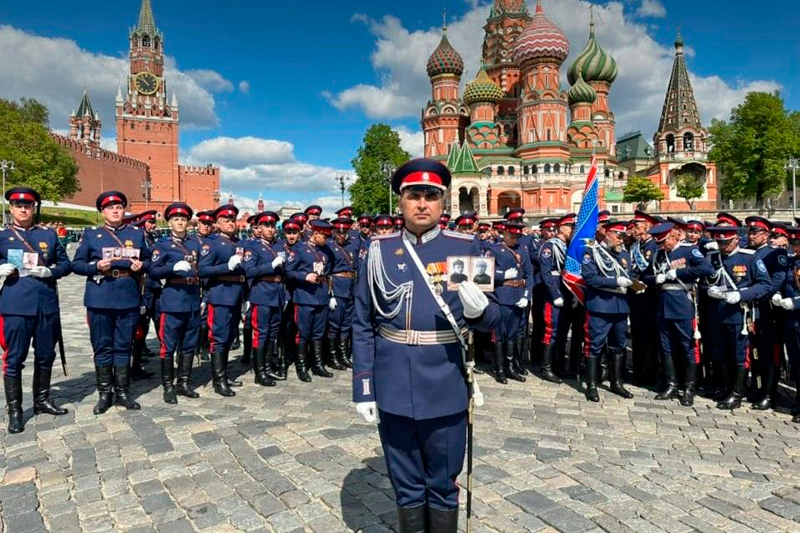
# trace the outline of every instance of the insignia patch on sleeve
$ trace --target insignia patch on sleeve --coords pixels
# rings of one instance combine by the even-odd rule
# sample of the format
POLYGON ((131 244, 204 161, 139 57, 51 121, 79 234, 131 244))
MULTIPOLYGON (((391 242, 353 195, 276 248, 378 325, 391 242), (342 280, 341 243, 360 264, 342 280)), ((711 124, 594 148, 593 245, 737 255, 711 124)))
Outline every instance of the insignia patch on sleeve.
POLYGON ((366 379, 362 379, 362 395, 367 396, 371 395, 370 384, 370 379, 368 378, 364 378, 366 379))
POLYGON ((252 258, 252 252, 248 250, 244 254, 244 261, 246 262, 251 260, 252 258))
POLYGON ((207 255, 210 251, 210 245, 206 244, 205 243, 202 247, 201 252, 201 256, 203 256, 207 255))
POLYGON ((779 255, 778 260, 779 263, 783 266, 787 266, 788 264, 788 260, 787 256, 783 255, 779 255))
POLYGON ((548 247, 546 247, 542 249, 541 253, 542 257, 548 258, 549 257, 552 255, 552 252, 550 248, 548 247))
POLYGON ((583 260, 583 264, 590 264, 591 262, 591 256, 587 254, 585 254, 583 260))
POLYGON ((701 252, 697 249, 693 249, 692 251, 692 255, 698 258, 703 258, 703 256, 701 252))
POLYGON ((761 271, 763 273, 767 273, 767 269, 763 261, 759 259, 759 260, 756 261, 756 265, 760 272, 761 271))

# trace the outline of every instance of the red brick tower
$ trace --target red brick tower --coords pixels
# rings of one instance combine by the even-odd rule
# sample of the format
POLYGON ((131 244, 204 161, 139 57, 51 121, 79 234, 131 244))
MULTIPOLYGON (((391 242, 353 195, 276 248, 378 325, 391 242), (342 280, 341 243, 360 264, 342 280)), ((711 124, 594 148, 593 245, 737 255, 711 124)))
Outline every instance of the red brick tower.
POLYGON ((101 128, 101 122, 97 113, 93 109, 89 99, 88 92, 85 90, 81 101, 76 111, 73 111, 69 120, 70 129, 69 138, 79 141, 92 148, 99 148, 100 144, 101 128))

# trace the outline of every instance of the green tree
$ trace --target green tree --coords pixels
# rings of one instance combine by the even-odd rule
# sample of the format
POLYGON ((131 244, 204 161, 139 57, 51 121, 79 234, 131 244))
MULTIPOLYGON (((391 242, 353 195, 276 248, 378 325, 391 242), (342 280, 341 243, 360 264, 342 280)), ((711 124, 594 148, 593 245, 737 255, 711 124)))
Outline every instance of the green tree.
POLYGON ((629 178, 623 190, 623 201, 637 204, 637 209, 644 209, 649 202, 663 199, 664 195, 656 185, 646 177, 640 177, 634 176, 629 178))
POLYGON ((785 109, 783 100, 779 93, 752 92, 747 95, 744 103, 733 109, 729 121, 714 120, 710 129, 712 148, 709 156, 716 162, 722 176, 720 184, 723 198, 737 200, 755 198, 757 205, 762 206, 766 197, 779 194, 783 187, 786 174, 784 166, 788 158, 800 150, 800 121, 795 114, 791 114, 785 109))
POLYGON ((690 210, 694 210, 695 207, 694 200, 701 197, 704 191, 704 180, 700 177, 690 173, 687 173, 676 176, 675 181, 677 196, 684 199, 689 206, 690 210))
POLYGON ((77 181, 78 165, 67 149, 57 144, 50 135, 47 125, 48 112, 45 106, 33 99, 23 99, 20 104, 6 100, 0 99, 0 159, 11 160, 15 162, 16 169, 7 173, 6 187, 22 185, 36 189, 45 200, 58 201, 71 196, 80 189, 77 181))
MULTIPOLYGON (((379 123, 371 126, 364 136, 363 143, 352 162, 357 178, 355 182, 349 188, 353 207, 356 214, 368 213, 376 214, 389 212, 389 186, 383 169, 386 164, 396 168, 411 158, 410 154, 401 148, 399 134, 386 124, 379 123)), ((392 200, 393 208, 397 206, 396 196, 392 200)))

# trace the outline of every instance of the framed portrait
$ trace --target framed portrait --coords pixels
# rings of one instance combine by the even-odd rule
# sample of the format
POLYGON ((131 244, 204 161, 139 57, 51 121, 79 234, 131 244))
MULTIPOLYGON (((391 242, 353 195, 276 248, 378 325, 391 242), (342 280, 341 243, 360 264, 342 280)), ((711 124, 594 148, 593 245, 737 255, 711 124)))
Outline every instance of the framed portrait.
POLYGON ((471 257, 471 261, 470 280, 477 284, 480 289, 485 292, 492 292, 494 289, 495 261, 495 257, 471 257))
POLYGON ((476 283, 483 292, 492 292, 494 289, 494 269, 495 257, 471 256, 447 256, 447 289, 451 291, 457 290, 461 283, 467 281, 471 281, 476 283))

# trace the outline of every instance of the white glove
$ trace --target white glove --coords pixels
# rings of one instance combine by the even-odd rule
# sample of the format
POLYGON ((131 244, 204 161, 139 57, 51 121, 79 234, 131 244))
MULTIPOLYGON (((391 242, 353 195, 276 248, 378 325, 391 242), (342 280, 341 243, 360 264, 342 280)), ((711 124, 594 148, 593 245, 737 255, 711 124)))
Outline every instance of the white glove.
POLYGON ((782 306, 781 302, 783 299, 782 295, 778 292, 773 295, 771 299, 772 304, 778 306, 782 306))
POLYGON ((665 274, 657 274, 655 278, 655 283, 658 284, 663 284, 666 280, 667 278, 665 274))
POLYGON ((5 263, 5 264, 0 265, 0 276, 8 276, 12 274, 17 270, 15 266, 14 265, 9 263, 5 263))
POLYGON ((564 301, 562 297, 558 297, 560 298, 556 298, 553 302, 553 305, 560 308, 561 307, 564 305, 564 301))
POLYGON ((504 279, 507 279, 516 278, 518 274, 518 270, 515 268, 508 268, 504 273, 504 279))
POLYGON ((52 272, 49 267, 43 266, 36 266, 29 270, 31 276, 38 278, 48 278, 52 277, 52 272))
POLYGON ((463 308, 463 314, 465 318, 472 319, 480 317, 489 304, 488 298, 478 287, 474 282, 467 281, 460 284, 458 291, 458 295, 461 301, 463 308))
POLYGON ((795 309, 795 307, 794 302, 792 298, 782 298, 779 305, 784 309, 790 311, 795 309))
POLYGON ((335 310, 337 306, 337 302, 335 297, 332 296, 330 299, 328 306, 331 311, 333 311, 335 310))
POLYGON ((523 296, 516 304, 516 306, 520 308, 526 308, 528 304, 528 299, 524 297, 523 296))
POLYGON ((231 272, 232 271, 236 269, 236 267, 240 265, 242 261, 242 257, 236 254, 232 256, 231 257, 228 262, 228 268, 231 272))
POLYGON ((191 271, 191 266, 189 262, 184 260, 183 260, 176 262, 173 267, 173 271, 176 272, 187 272, 191 271))
POLYGON ((617 277, 616 279, 616 283, 618 287, 620 287, 624 288, 629 287, 632 285, 632 281, 630 278, 622 277, 617 277))
POLYGON ((356 404, 356 410, 362 417, 367 423, 379 423, 379 417, 377 409, 376 402, 360 402, 356 404))
POLYGON ((705 244, 706 251, 707 250, 718 250, 719 246, 717 242, 715 241, 711 241, 705 244))
POLYGON ((725 296, 723 292, 720 287, 714 286, 709 288, 708 293, 709 297, 716 299, 720 299, 720 300, 725 298, 725 296))
POLYGON ((741 300, 741 296, 740 292, 736 291, 731 291, 726 293, 724 298, 726 303, 732 305, 738 304, 741 300))
POLYGON ((141 305, 139 311, 140 309, 140 315, 143 316, 147 314, 147 307, 143 305, 141 305))
POLYGON ((669 280, 676 280, 677 278, 677 270, 675 269, 670 269, 666 274, 666 279, 669 280))
POLYGON ((280 266, 284 264, 284 260, 282 256, 278 256, 272 261, 271 265, 273 269, 277 269, 280 266))

